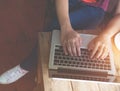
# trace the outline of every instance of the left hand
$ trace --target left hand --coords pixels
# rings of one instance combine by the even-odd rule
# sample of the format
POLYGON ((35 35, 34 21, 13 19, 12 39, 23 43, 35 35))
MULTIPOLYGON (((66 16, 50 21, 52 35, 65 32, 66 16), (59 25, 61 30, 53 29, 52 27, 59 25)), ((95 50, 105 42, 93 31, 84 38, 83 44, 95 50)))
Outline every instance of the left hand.
POLYGON ((103 59, 107 57, 109 52, 110 45, 111 39, 109 36, 100 35, 98 36, 91 41, 88 45, 88 50, 92 51, 91 52, 90 58, 91 57, 92 58, 103 59))

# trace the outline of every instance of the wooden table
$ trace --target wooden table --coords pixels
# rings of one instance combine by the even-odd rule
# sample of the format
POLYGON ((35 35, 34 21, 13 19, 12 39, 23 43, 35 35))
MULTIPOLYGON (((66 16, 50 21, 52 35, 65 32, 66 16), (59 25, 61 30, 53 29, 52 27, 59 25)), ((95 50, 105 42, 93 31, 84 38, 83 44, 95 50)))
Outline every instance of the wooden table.
MULTIPOLYGON (((111 84, 106 84, 100 83, 88 82, 74 81, 62 80, 62 81, 60 80, 50 79, 48 75, 48 65, 49 57, 50 47, 51 37, 51 33, 49 32, 42 32, 40 33, 39 34, 39 49, 40 47, 39 52, 39 61, 41 65, 41 67, 39 67, 43 70, 40 72, 41 76, 41 81, 43 84, 42 89, 41 91, 44 91, 42 90, 46 91, 120 91, 120 85, 116 84, 118 85, 114 84, 115 85, 111 84)), ((113 45, 113 49, 115 53, 115 60, 118 60, 115 63, 115 64, 117 68, 118 76, 120 73, 120 51, 118 51, 113 45)), ((118 81, 120 82, 119 78, 118 81)))

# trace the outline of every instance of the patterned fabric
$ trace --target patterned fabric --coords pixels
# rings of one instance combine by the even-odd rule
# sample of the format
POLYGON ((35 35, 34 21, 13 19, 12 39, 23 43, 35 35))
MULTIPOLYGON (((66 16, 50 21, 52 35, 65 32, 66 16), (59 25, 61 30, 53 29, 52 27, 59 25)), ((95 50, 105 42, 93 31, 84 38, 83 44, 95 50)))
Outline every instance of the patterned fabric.
MULTIPOLYGON (((99 7, 102 8, 104 11, 107 11, 108 5, 110 0, 82 0, 85 3, 91 6, 99 7)), ((81 1, 81 0, 80 0, 81 1)))

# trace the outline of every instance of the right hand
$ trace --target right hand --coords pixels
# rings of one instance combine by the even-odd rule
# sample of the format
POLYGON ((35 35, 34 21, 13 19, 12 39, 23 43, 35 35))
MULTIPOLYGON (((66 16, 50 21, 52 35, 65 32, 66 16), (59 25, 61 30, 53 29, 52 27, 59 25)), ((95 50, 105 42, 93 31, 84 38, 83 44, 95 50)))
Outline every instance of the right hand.
POLYGON ((72 29, 70 30, 62 30, 61 33, 61 41, 65 55, 78 56, 80 56, 81 55, 80 50, 81 41, 80 34, 78 33, 72 29))
POLYGON ((99 35, 92 40, 88 45, 88 50, 91 50, 91 57, 90 55, 91 58, 104 59, 107 57, 110 51, 109 49, 110 47, 111 41, 111 37, 110 39, 109 35, 106 35, 102 34, 100 35, 99 35))

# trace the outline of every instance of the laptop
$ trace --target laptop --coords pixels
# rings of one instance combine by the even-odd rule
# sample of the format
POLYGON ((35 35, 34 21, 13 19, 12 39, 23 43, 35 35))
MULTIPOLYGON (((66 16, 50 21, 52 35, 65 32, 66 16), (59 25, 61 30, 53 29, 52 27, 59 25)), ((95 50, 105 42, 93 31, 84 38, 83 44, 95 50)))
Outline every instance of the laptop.
POLYGON ((112 82, 116 79, 115 78, 116 71, 113 58, 112 49, 110 48, 108 49, 111 49, 109 54, 104 60, 100 59, 91 59, 90 57, 90 53, 87 48, 88 43, 94 38, 98 35, 86 34, 81 34, 80 32, 80 35, 82 39, 82 44, 80 49, 81 51, 81 56, 72 56, 66 55, 64 54, 62 46, 60 40, 60 31, 58 30, 53 30, 52 35, 51 44, 49 60, 49 77, 52 78, 66 79, 71 80, 76 80, 95 81, 108 82, 112 82))

